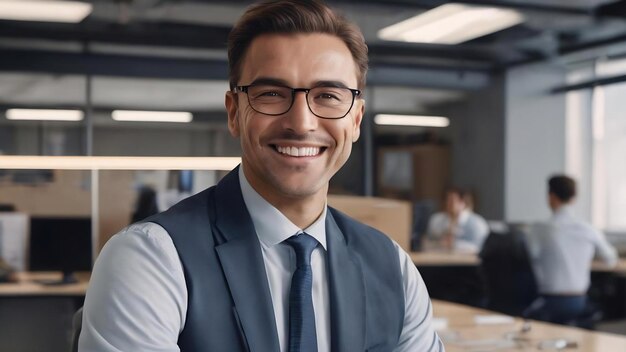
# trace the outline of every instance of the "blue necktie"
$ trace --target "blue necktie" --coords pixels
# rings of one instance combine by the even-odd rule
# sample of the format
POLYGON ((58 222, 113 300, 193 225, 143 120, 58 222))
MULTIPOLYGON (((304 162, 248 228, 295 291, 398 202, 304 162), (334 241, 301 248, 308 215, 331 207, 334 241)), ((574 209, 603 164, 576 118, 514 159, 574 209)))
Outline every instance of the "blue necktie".
POLYGON ((317 352, 317 345, 315 319, 312 297, 312 271, 310 263, 311 254, 313 250, 318 244, 317 240, 305 233, 291 237, 285 241, 289 245, 295 250, 297 267, 292 277, 291 287, 289 299, 289 352, 317 352))

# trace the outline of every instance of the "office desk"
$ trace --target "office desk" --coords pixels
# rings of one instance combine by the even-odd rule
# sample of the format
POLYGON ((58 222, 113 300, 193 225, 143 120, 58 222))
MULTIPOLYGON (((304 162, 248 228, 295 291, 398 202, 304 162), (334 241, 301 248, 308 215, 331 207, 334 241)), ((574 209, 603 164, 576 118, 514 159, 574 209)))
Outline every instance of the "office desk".
MULTIPOLYGON (((445 251, 410 252, 412 260, 418 268, 428 288, 432 298, 474 306, 483 306, 487 305, 495 309, 504 309, 493 299, 489 299, 489 294, 484 274, 480 269, 480 259, 477 254, 445 251)), ((616 267, 610 268, 601 262, 597 261, 592 264, 591 286, 588 294, 596 305, 604 314, 604 320, 623 319, 626 315, 626 258, 620 258, 616 267)), ((503 310, 510 314, 521 314, 520 310, 528 304, 527 296, 523 295, 524 299, 508 302, 510 310, 503 310)))
POLYGON ((592 270, 595 272, 611 272, 619 275, 626 276, 626 258, 619 258, 618 262, 616 266, 612 268, 607 267, 604 263, 598 261, 594 261, 592 265, 592 270))
POLYGON ((43 297, 58 296, 66 296, 71 297, 73 296, 84 297, 87 288, 90 275, 87 271, 75 274, 79 281, 79 283, 63 285, 44 285, 36 282, 35 280, 60 280, 62 276, 60 272, 16 272, 18 282, 9 283, 0 283, 0 297, 6 297, 11 296, 16 297, 39 296, 43 297))
MULTIPOLYGON (((426 251, 424 252, 411 252, 410 255, 415 265, 419 267, 424 266, 476 266, 480 265, 480 259, 478 255, 473 253, 469 253, 448 251, 426 251)), ((626 275, 626 258, 619 258, 616 267, 610 268, 600 261, 594 261, 592 264, 592 270, 595 272, 610 272, 622 275, 626 275)))
POLYGON ((410 254, 413 261, 416 266, 477 266, 480 264, 480 259, 477 254, 472 253, 468 253, 444 251, 426 251, 422 252, 411 252, 410 254))
POLYGON ((546 351, 538 346, 543 342, 551 340, 563 339, 576 344, 578 348, 569 348, 564 351, 593 352, 601 352, 626 351, 626 336, 596 332, 535 321, 530 322, 530 330, 524 333, 520 332, 524 322, 518 318, 510 318, 510 322, 495 324, 478 324, 474 321, 476 316, 495 316, 509 318, 494 312, 448 302, 433 300, 433 307, 435 323, 441 322, 441 318, 447 320, 447 328, 439 329, 439 333, 445 345, 447 352, 468 351, 546 351))
POLYGON ((10 283, 0 283, 0 347, 0 351, 69 351, 72 334, 72 317, 74 313, 83 303, 89 279, 89 273, 76 273, 79 283, 66 285, 43 285, 33 280, 56 280, 62 277, 60 272, 22 272, 17 274, 18 282, 10 283))

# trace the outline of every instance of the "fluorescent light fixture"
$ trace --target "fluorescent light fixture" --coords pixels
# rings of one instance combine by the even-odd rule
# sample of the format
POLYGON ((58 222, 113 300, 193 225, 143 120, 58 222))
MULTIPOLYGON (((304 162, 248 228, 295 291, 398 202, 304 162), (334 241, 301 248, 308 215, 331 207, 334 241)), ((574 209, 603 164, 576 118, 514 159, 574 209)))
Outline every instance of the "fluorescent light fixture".
POLYGON ((6 118, 10 120, 24 120, 47 121, 81 121, 84 117, 84 112, 81 110, 72 110, 50 109, 19 109, 15 108, 6 110, 6 118))
POLYGON ((150 122, 165 122, 188 123, 192 121, 193 115, 189 112, 152 111, 124 110, 116 110, 112 112, 112 118, 116 121, 127 121, 150 122))
POLYGON ((241 158, 237 157, 122 157, 100 156, 12 156, 0 155, 0 169, 48 169, 71 170, 231 170, 241 162, 241 158))
POLYGON ((378 37, 382 39, 387 40, 422 43, 457 44, 511 27, 524 21, 524 16, 516 10, 484 6, 450 3, 438 7, 414 17, 382 29, 378 33, 378 37))
POLYGON ((435 116, 404 115, 382 114, 377 114, 374 119, 374 122, 379 125, 413 126, 430 127, 447 127, 449 124, 449 119, 445 117, 435 116))
POLYGON ((27 21, 59 22, 70 23, 79 23, 92 12, 93 4, 77 1, 46 1, 16 0, 0 0, 0 19, 10 20, 27 21))

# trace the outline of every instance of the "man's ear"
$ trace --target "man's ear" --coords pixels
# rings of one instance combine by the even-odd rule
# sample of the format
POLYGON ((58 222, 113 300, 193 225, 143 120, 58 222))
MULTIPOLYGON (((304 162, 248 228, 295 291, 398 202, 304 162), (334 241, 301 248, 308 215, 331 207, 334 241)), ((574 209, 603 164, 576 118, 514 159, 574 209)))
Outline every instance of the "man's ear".
POLYGON ((227 91, 225 95, 225 106, 228 116, 228 128, 230 132, 233 137, 238 138, 240 135, 239 123, 238 118, 238 112, 237 95, 231 91, 227 91))
POLYGON ((357 110, 356 115, 355 113, 353 124, 354 122, 353 129, 353 138, 352 142, 354 143, 359 139, 360 135, 360 126, 362 122, 363 117, 365 108, 365 102, 362 98, 357 100, 358 104, 354 107, 358 109, 357 110))

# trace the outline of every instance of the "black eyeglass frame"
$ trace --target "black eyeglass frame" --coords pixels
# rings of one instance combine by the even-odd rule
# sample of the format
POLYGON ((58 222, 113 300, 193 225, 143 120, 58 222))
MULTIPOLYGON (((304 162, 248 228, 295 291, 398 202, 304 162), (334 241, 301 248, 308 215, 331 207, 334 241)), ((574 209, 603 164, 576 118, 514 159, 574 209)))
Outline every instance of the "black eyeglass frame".
POLYGON ((248 90, 250 87, 259 86, 256 84, 252 84, 250 85, 236 86, 234 90, 246 93, 249 105, 255 112, 266 115, 271 116, 279 116, 284 114, 290 111, 293 106, 295 99, 295 94, 298 92, 304 92, 305 94, 308 109, 312 113, 319 118, 333 120, 341 119, 348 115, 354 105, 354 100, 362 94, 361 90, 344 87, 340 87, 340 88, 349 90, 352 94, 352 99, 350 107, 344 115, 339 117, 324 117, 317 114, 311 109, 310 104, 308 99, 308 95, 311 89, 318 88, 321 87, 305 88, 293 88, 286 86, 280 86, 291 90, 291 102, 287 110, 281 113, 271 114, 262 112, 255 109, 253 105, 250 101, 248 90))

